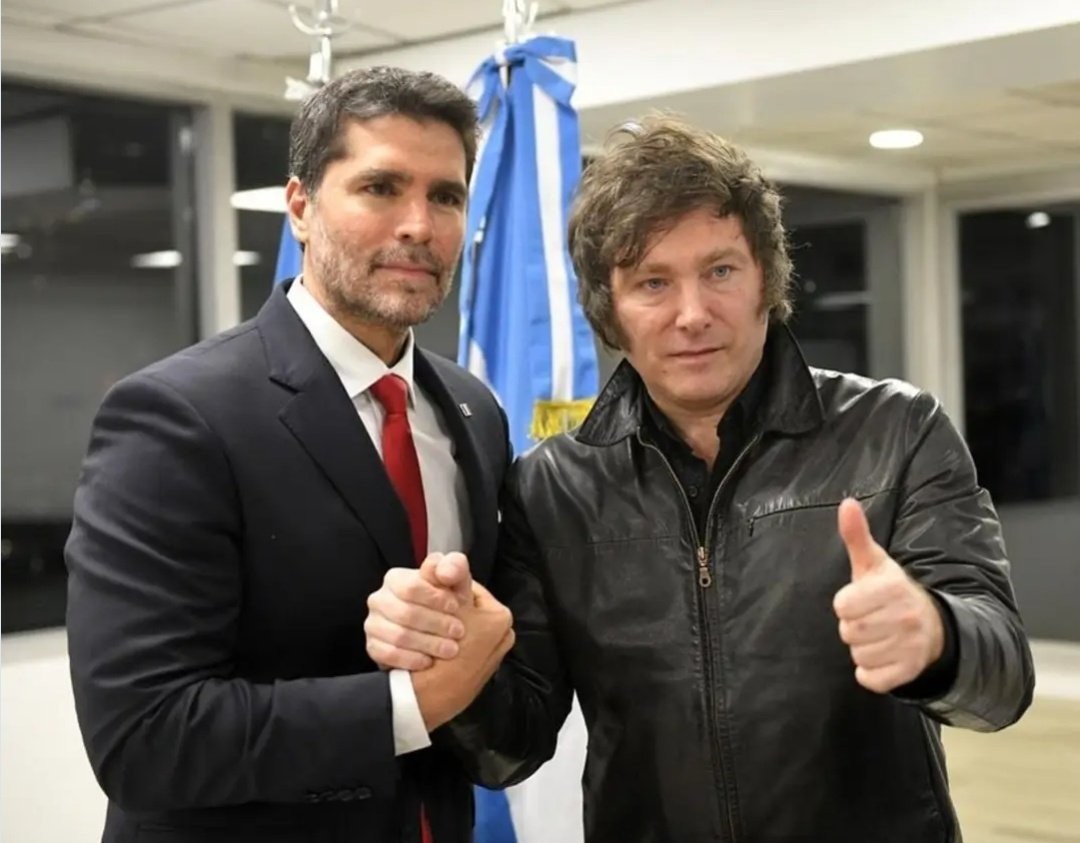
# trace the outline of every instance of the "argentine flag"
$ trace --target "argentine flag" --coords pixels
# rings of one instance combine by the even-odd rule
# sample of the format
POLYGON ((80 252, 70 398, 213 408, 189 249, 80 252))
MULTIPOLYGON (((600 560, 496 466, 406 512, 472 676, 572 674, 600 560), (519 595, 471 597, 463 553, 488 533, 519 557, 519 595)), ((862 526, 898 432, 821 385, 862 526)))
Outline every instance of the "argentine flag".
POLYGON ((468 87, 477 102, 481 125, 480 149, 472 180, 462 268, 458 362, 491 386, 507 413, 516 452, 521 453, 540 438, 571 428, 583 419, 598 389, 598 369, 593 335, 576 300, 576 280, 566 247, 567 211, 581 175, 581 153, 577 116, 570 104, 576 73, 575 47, 571 41, 546 35, 505 47, 480 65, 468 87))
MULTIPOLYGON (((481 64, 468 87, 478 106, 482 137, 471 186, 460 294, 461 322, 458 361, 492 388, 507 413, 514 450, 520 454, 539 439, 575 427, 587 413, 598 390, 598 366, 593 336, 576 299, 576 281, 566 243, 568 209, 582 171, 578 118, 570 103, 576 80, 576 50, 571 40, 545 36, 506 46, 481 64)), ((476 843, 580 843, 583 837, 581 783, 586 743, 584 724, 577 703, 562 731, 556 756, 529 780, 502 793, 477 788, 476 843)))

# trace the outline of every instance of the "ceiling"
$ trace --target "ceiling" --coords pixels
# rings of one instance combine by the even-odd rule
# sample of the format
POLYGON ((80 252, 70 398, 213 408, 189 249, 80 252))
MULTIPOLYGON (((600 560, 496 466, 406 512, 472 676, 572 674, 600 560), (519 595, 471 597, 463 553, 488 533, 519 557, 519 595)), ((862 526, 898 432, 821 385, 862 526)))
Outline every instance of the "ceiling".
MULTIPOLYGON (((220 58, 295 59, 309 55, 312 40, 294 27, 288 9, 288 0, 79 0, 4 0, 0 13, 5 21, 108 41, 183 49, 220 58)), ((406 46, 501 26, 501 0, 411 0, 395 3, 375 3, 368 0, 338 0, 338 14, 349 22, 349 28, 333 40, 334 54, 343 58, 371 51, 406 46)), ((570 12, 625 3, 633 0, 544 0, 539 19, 548 20, 570 12)), ((322 4, 298 0, 294 5, 304 12, 322 4)))
MULTIPOLYGON (((583 139, 588 143, 599 142, 612 125, 657 107, 670 109, 755 149, 948 173, 952 171, 1080 166, 1080 67, 1039 75, 1038 64, 1063 64, 1066 54, 1080 55, 1080 24, 1064 28, 1053 49, 1043 32, 760 79, 724 87, 675 92, 660 99, 621 103, 582 111, 583 139), (922 147, 898 151, 874 151, 866 141, 872 130, 901 127, 920 129, 926 138, 922 147)), ((201 66, 210 86, 238 68, 257 67, 283 89, 285 75, 302 75, 313 41, 292 26, 287 0, 5 0, 0 8, 4 26, 4 54, 13 39, 46 33, 88 46, 88 58, 121 44, 159 51, 164 58, 159 76, 192 74, 201 66), (234 62, 220 68, 205 59, 234 62)), ((352 26, 333 40, 335 58, 342 59, 489 31, 494 45, 501 22, 501 0, 406 0, 397 3, 339 0, 339 12, 352 26)), ((559 31, 559 18, 578 11, 630 3, 637 0, 541 0, 543 29, 559 31)), ((4 100, 4 116, 9 120, 21 105, 4 100)), ((302 10, 317 5, 311 0, 296 0, 302 10)))
POLYGON ((770 123, 759 127, 733 128, 730 133, 738 140, 751 145, 858 159, 946 167, 998 161, 1063 159, 1074 156, 1080 161, 1080 81, 1022 90, 1008 90, 978 99, 958 99, 926 100, 876 109, 860 109, 799 121, 770 123), (872 131, 890 128, 916 128, 925 136, 922 146, 905 150, 877 150, 869 147, 868 138, 872 131))
POLYGON ((610 127, 638 114, 659 108, 685 115, 694 123, 719 132, 755 150, 794 153, 837 161, 915 169, 948 179, 968 174, 1080 167, 1080 63, 1080 24, 825 67, 717 87, 674 92, 660 99, 645 99, 592 109, 582 114, 583 134, 589 143, 600 142, 610 127), (918 129, 926 138, 921 146, 905 150, 876 150, 867 142, 872 131, 896 128, 918 129))

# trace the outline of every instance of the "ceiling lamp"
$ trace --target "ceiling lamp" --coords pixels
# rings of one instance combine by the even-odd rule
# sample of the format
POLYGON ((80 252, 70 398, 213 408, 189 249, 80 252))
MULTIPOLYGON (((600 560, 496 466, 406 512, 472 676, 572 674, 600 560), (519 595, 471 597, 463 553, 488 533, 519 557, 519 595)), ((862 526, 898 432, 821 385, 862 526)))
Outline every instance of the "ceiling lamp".
POLYGON ((923 143, 924 137, 922 133, 913 129, 889 129, 873 132, 869 137, 869 142, 872 147, 879 149, 907 149, 917 147, 923 143))

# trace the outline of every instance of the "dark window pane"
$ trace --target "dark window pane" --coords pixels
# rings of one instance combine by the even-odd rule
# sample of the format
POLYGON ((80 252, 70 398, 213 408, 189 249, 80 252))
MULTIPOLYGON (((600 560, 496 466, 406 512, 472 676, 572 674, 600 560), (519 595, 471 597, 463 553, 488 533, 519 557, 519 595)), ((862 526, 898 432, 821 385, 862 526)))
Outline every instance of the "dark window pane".
POLYGON ((793 297, 795 312, 791 325, 810 364, 836 370, 868 374, 866 263, 864 225, 860 222, 824 223, 799 226, 791 234, 792 254, 795 270, 793 297))
POLYGON ((1072 495, 1078 492, 1077 355, 1077 209, 1073 208, 1038 208, 967 213, 960 217, 960 266, 962 297, 966 434, 981 480, 997 502, 1031 501, 1072 495))
POLYGON ((106 390, 121 377, 195 340, 195 303, 191 232, 190 109, 3 83, 3 166, 2 405, 3 631, 62 623, 64 574, 61 550, 70 520, 73 494, 94 414, 106 390))
POLYGON ((791 326, 810 365, 880 378, 903 375, 903 339, 900 321, 902 303, 899 252, 900 221, 898 200, 891 196, 790 185, 782 187, 785 225, 788 231, 794 270, 793 296, 794 313, 791 326))
POLYGON ((240 191, 269 185, 283 186, 288 179, 288 147, 290 120, 286 117, 268 116, 237 113, 233 117, 236 184, 240 191))

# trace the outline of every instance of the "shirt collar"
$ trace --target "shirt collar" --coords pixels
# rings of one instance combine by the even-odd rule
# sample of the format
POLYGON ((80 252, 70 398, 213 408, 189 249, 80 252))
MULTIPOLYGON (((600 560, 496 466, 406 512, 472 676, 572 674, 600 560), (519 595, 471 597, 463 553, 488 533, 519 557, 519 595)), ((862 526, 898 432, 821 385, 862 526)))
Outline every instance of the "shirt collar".
POLYGON ((412 330, 408 332, 403 353, 396 363, 389 367, 370 349, 351 334, 332 316, 328 313, 303 284, 301 277, 297 277, 288 291, 287 298, 319 349, 334 369, 350 398, 354 399, 365 392, 382 377, 391 373, 400 377, 407 383, 409 403, 415 407, 414 368, 414 339, 412 330))

